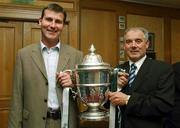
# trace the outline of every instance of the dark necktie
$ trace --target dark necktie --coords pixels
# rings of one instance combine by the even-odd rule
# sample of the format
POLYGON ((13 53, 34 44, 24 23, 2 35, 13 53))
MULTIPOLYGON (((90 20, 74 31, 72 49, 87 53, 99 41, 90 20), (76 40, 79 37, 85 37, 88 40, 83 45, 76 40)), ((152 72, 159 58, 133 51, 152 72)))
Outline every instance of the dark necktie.
POLYGON ((131 68, 129 74, 129 81, 128 82, 130 88, 132 84, 132 83, 134 80, 136 75, 135 72, 137 68, 137 66, 133 63, 132 65, 131 63, 131 68))

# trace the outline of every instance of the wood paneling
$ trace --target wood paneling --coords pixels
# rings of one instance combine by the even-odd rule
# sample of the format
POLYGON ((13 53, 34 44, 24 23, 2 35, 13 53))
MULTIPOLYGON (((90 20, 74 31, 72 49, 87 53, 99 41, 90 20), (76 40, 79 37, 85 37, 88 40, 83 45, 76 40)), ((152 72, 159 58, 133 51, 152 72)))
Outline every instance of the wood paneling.
POLYGON ((63 33, 62 37, 65 38, 66 36, 66 39, 61 39, 64 41, 62 42, 67 42, 67 43, 75 48, 79 49, 79 22, 78 24, 79 20, 79 13, 77 12, 69 12, 68 15, 67 19, 68 23, 64 29, 62 35, 63 33))
POLYGON ((40 25, 39 27, 38 23, 30 22, 24 22, 24 27, 23 31, 24 29, 23 33, 24 37, 23 35, 23 47, 33 43, 39 43, 41 38, 41 34, 40 25))
POLYGON ((180 49, 179 45, 180 41, 179 43, 180 37, 180 20, 172 19, 171 24, 171 33, 172 31, 171 36, 171 62, 174 63, 180 61, 180 49))
POLYGON ((6 21, 8 22, 0 22, 0 36, 1 34, 0 43, 0 49, 1 47, 0 54, 0 73, 1 71, 0 78, 0 120, 1 128, 7 128, 7 120, 10 101, 11 94, 12 88, 12 82, 13 74, 15 59, 16 54, 18 49, 22 47, 22 23, 20 22, 10 22, 6 21))
POLYGON ((102 10, 98 10, 82 9, 81 12, 81 39, 80 48, 86 55, 89 51, 90 45, 92 44, 95 46, 97 53, 101 55, 104 62, 106 62, 114 66, 117 64, 117 56, 118 44, 117 40, 116 23, 116 13, 112 11, 102 10))
POLYGON ((12 5, 4 4, 0 4, 0 16, 1 18, 10 19, 10 18, 13 19, 18 20, 22 19, 27 20, 36 20, 40 17, 40 13, 41 9, 40 7, 36 7, 32 8, 34 7, 24 6, 12 5))
POLYGON ((0 128, 8 128, 7 125, 8 119, 7 121, 8 117, 8 110, 2 110, 4 111, 0 110, 0 128))

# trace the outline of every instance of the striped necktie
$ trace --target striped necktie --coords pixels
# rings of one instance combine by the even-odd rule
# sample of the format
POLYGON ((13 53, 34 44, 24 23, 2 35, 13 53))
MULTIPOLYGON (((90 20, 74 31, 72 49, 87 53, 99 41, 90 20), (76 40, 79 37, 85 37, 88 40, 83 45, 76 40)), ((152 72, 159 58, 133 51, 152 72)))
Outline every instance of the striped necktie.
POLYGON ((133 63, 132 65, 131 63, 131 68, 129 74, 129 81, 128 82, 130 88, 132 84, 132 83, 134 80, 136 75, 135 72, 137 68, 137 66, 133 63))

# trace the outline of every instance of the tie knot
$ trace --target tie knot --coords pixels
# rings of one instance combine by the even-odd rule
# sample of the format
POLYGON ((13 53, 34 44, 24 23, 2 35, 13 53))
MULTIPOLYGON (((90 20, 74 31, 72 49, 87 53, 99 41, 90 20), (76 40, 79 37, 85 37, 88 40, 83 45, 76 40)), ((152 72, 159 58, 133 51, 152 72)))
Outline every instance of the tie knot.
POLYGON ((135 63, 131 64, 131 70, 134 70, 138 67, 134 64, 135 63))

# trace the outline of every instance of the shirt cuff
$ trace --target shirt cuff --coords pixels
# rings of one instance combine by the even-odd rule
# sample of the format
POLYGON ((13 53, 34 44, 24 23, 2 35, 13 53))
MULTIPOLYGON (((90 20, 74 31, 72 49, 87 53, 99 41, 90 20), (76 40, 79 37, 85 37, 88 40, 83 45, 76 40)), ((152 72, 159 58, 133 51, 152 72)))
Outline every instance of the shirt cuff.
POLYGON ((130 98, 130 95, 128 95, 126 101, 126 105, 127 105, 130 98))

